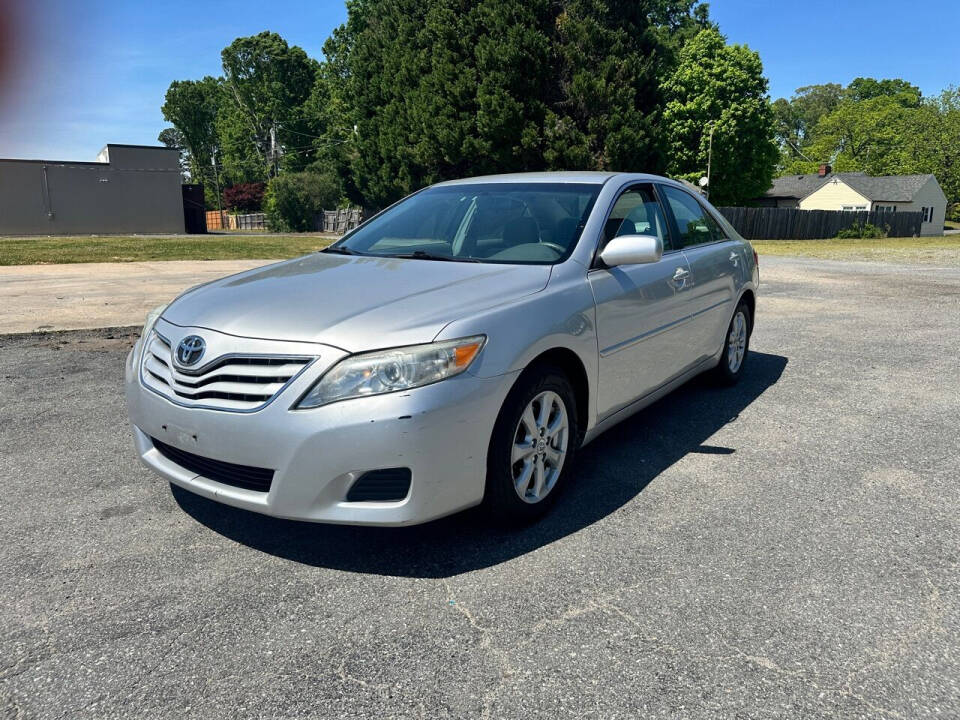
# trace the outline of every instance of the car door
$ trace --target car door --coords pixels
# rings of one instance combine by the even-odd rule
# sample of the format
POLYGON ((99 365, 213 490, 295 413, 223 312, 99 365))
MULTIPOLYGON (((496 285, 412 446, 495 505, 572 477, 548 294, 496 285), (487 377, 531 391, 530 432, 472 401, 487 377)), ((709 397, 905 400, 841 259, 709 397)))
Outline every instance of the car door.
POLYGON ((661 189, 679 248, 687 259, 692 276, 688 287, 687 302, 689 318, 685 332, 692 348, 696 348, 696 362, 714 355, 722 346, 736 295, 737 276, 745 262, 740 244, 729 239, 707 209, 693 194, 674 186, 662 185, 661 189))
POLYGON ((660 237, 664 245, 664 257, 657 263, 606 267, 598 260, 588 274, 596 305, 596 318, 599 356, 598 413, 601 418, 613 413, 654 390, 683 371, 685 353, 683 336, 677 329, 686 313, 684 298, 690 271, 686 258, 672 243, 667 218, 651 183, 628 187, 615 201, 608 217, 598 251, 613 237, 628 234, 648 234, 660 237))

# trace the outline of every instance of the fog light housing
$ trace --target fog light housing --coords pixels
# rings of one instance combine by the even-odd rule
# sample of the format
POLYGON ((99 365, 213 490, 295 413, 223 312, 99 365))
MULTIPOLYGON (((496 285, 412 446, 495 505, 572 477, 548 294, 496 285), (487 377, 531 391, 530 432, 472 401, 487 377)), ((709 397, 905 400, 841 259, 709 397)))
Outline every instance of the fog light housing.
POLYGON ((351 486, 346 497, 346 502, 392 502, 404 500, 409 493, 412 479, 412 474, 410 468, 390 468, 364 472, 351 486))

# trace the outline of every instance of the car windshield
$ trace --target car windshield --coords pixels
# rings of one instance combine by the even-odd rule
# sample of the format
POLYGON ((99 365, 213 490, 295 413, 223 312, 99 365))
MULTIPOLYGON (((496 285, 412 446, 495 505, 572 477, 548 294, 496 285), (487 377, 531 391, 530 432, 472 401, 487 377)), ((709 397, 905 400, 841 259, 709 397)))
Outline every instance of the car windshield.
POLYGON ((600 184, 542 183, 478 183, 433 187, 409 197, 357 229, 328 250, 332 252, 388 257, 410 257, 415 259, 518 264, 553 264, 566 259, 573 251, 600 190, 600 184))

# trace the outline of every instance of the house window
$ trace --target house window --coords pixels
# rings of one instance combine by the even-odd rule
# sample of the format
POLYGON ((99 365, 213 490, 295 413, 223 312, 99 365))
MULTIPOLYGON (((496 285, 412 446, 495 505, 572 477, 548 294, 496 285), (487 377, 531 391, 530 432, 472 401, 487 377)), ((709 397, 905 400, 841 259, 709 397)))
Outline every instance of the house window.
POLYGON ((851 212, 863 212, 867 209, 865 205, 854 206, 850 205, 842 206, 842 211, 851 212))
POLYGON ((922 207, 922 212, 923 222, 928 222, 932 221, 933 211, 933 207, 922 207))

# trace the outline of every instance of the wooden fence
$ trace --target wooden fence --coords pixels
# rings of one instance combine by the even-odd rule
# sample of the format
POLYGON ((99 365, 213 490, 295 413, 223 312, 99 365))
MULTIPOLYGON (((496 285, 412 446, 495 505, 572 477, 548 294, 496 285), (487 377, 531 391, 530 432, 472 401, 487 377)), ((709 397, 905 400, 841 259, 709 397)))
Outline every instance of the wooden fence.
POLYGON ((358 226, 364 220, 364 211, 360 208, 345 208, 347 209, 329 210, 325 210, 318 214, 315 219, 315 226, 318 231, 338 234, 342 234, 358 226))
POLYGON ((862 212, 807 210, 775 208, 722 207, 718 209, 740 234, 747 239, 824 239, 836 237, 840 230, 848 228, 857 223, 869 223, 886 230, 889 237, 908 237, 919 236, 921 231, 922 212, 862 212))
POLYGON ((206 211, 206 224, 207 230, 217 230, 224 229, 225 225, 224 219, 225 215, 217 211, 206 211))
POLYGON ((237 215, 215 211, 206 211, 207 230, 267 230, 265 215, 264 213, 254 213, 241 215, 237 215))
POLYGON ((267 230, 266 217, 264 213, 251 213, 253 214, 235 215, 229 217, 236 223, 235 229, 246 230, 267 230))
MULTIPOLYGON (((342 234, 357 227, 364 220, 364 211, 360 208, 348 208, 335 210, 323 211, 315 216, 315 231, 338 234, 342 234)), ((257 213, 238 215, 215 211, 206 211, 207 230, 267 230, 266 217, 264 213, 257 213)))

